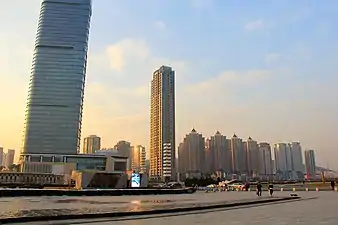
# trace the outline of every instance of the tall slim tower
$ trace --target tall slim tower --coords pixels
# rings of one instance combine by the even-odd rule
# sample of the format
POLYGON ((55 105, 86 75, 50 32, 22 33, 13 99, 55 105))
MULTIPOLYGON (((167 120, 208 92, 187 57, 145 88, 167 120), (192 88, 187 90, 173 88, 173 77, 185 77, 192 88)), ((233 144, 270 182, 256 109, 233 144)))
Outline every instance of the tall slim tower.
POLYGON ((232 160, 232 164, 231 162, 232 168, 232 172, 236 174, 242 174, 246 172, 247 171, 246 164, 246 156, 244 150, 243 142, 241 138, 238 138, 236 134, 234 134, 232 138, 230 140, 230 145, 232 160))
POLYGON ((146 152, 145 147, 141 146, 142 145, 132 146, 131 157, 131 168, 133 171, 145 173, 147 172, 146 167, 146 152))
POLYGON ((316 174, 316 165, 315 154, 314 150, 305 150, 304 154, 305 156, 305 161, 306 173, 308 178, 315 178, 316 174))
POLYGON ((292 142, 288 144, 291 148, 292 161, 293 165, 293 170, 303 177, 304 175, 304 170, 303 159, 301 146, 299 142, 292 142))
POLYGON ((273 164, 272 159, 271 148, 270 144, 265 142, 261 142, 260 144, 259 142, 259 175, 263 176, 264 177, 268 180, 272 179, 273 177, 273 164))
POLYGON ((5 159, 4 154, 3 149, 4 148, 0 147, 0 167, 3 166, 4 166, 4 157, 5 159))
POLYGON ((257 142, 250 137, 249 137, 247 141, 243 143, 244 145, 244 151, 246 155, 246 166, 247 172, 249 176, 256 176, 259 172, 259 164, 260 166, 259 157, 259 147, 257 142))
POLYGON ((5 165, 7 168, 14 164, 15 152, 15 150, 13 149, 8 149, 8 151, 6 155, 5 165))
POLYGON ((79 153, 80 143, 83 103, 87 57, 88 41, 91 13, 91 0, 43 0, 42 2, 36 39, 30 80, 25 122, 24 143, 22 153, 75 154, 79 153))
POLYGON ((150 177, 159 180, 174 180, 176 175, 175 164, 175 71, 170 67, 162 66, 153 73, 153 78, 151 82, 151 98, 150 121, 150 177))

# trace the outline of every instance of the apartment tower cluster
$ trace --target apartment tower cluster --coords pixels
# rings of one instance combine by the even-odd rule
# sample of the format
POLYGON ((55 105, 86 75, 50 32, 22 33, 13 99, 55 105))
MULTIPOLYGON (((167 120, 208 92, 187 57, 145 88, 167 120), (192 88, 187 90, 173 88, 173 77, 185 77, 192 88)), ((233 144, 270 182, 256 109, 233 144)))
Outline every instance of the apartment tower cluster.
POLYGON ((314 150, 309 150, 305 151, 305 165, 303 165, 302 149, 299 142, 283 143, 277 143, 271 147, 269 143, 265 142, 258 143, 250 137, 246 140, 241 139, 235 133, 230 139, 223 135, 218 131, 212 136, 206 139, 193 128, 190 133, 186 135, 183 141, 179 144, 178 151, 178 170, 181 180, 192 174, 209 174, 218 173, 229 179, 241 177, 252 178, 258 178, 264 180, 281 179, 279 180, 298 179, 303 179, 305 171, 311 178, 315 176, 315 167, 314 150))

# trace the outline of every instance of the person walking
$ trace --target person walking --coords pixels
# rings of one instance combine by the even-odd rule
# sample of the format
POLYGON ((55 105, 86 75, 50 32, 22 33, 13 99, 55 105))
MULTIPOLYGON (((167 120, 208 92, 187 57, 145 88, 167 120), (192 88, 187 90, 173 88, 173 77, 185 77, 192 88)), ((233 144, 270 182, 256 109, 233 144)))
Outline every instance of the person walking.
POLYGON ((268 186, 270 196, 272 196, 274 191, 273 189, 273 185, 271 182, 268 186))
POLYGON ((259 182, 258 182, 256 187, 257 191, 257 196, 261 196, 262 194, 262 184, 259 182))
POLYGON ((335 182, 333 181, 331 181, 331 186, 332 190, 335 190, 335 182))

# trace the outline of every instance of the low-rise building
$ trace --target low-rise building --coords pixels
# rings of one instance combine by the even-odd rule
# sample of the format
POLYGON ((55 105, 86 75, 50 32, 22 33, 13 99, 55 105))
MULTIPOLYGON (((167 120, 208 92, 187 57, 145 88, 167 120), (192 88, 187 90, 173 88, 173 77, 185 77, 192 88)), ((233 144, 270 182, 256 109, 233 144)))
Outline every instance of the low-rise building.
POLYGON ((21 185, 63 185, 64 183, 64 176, 62 175, 51 174, 41 173, 29 173, 13 172, 9 172, 5 171, 7 172, 0 172, 0 184, 1 186, 12 185, 16 185, 14 184, 21 185))
POLYGON ((92 173, 104 173, 125 174, 127 167, 127 158, 116 154, 110 154, 110 152, 99 152, 101 153, 91 154, 63 155, 43 154, 22 154, 19 161, 20 169, 20 173, 34 173, 49 174, 58 175, 63 177, 63 183, 70 183, 73 171, 92 171, 92 173))

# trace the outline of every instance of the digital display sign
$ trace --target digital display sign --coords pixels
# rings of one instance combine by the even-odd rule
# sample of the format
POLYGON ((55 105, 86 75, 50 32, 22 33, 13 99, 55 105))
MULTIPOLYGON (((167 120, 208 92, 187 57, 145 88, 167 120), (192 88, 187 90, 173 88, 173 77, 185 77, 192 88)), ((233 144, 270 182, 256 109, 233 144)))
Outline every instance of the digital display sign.
POLYGON ((138 173, 132 173, 131 182, 131 187, 140 187, 140 174, 138 173))

